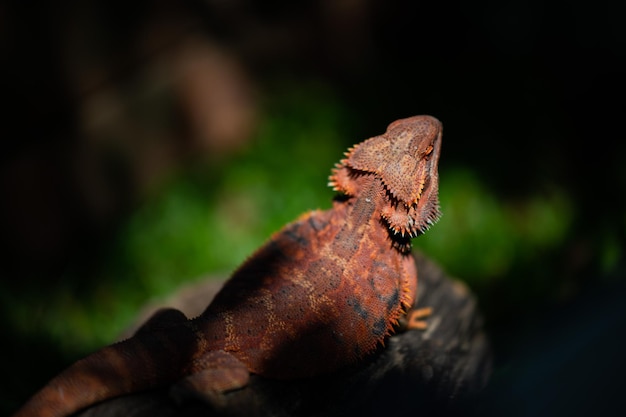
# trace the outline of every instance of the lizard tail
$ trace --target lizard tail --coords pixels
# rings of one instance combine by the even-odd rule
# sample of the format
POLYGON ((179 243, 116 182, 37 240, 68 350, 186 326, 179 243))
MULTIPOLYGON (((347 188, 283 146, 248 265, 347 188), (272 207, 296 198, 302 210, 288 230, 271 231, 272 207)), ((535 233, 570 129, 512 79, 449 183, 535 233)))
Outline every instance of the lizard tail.
POLYGON ((70 415, 93 404, 128 393, 154 388, 178 380, 186 374, 196 345, 195 333, 189 326, 182 325, 171 328, 166 332, 140 333, 129 339, 106 347, 76 362, 49 382, 46 386, 34 395, 13 417, 60 417, 70 415))

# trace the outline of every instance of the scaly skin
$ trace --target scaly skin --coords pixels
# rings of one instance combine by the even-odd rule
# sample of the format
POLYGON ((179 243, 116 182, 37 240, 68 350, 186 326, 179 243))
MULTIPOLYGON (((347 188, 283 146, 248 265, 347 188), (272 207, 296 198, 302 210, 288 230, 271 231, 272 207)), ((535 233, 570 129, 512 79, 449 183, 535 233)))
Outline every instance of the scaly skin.
POLYGON ((367 358, 381 346, 413 304, 417 288, 417 270, 410 252, 410 238, 423 232, 439 218, 437 164, 440 151, 442 127, 437 120, 428 116, 416 116, 391 123, 385 134, 367 140, 351 149, 333 170, 329 184, 341 193, 328 211, 314 211, 304 215, 277 233, 235 272, 203 314, 191 321, 175 310, 164 310, 151 319, 130 339, 107 347, 75 363, 49 383, 18 411, 15 417, 54 417, 65 416, 108 398, 174 383, 185 389, 207 394, 224 392, 246 386, 250 372, 271 378, 294 379, 329 373, 367 358))

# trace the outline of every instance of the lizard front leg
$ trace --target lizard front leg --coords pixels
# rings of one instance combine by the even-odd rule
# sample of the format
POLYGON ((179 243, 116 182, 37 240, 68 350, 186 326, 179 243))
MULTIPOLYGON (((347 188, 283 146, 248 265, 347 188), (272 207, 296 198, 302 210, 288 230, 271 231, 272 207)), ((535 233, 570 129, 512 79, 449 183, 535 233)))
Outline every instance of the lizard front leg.
POLYGON ((411 309, 407 314, 406 319, 405 330, 410 330, 414 329, 421 330, 425 330, 428 326, 427 322, 421 319, 428 317, 432 314, 432 307, 425 307, 423 308, 415 309, 411 309))

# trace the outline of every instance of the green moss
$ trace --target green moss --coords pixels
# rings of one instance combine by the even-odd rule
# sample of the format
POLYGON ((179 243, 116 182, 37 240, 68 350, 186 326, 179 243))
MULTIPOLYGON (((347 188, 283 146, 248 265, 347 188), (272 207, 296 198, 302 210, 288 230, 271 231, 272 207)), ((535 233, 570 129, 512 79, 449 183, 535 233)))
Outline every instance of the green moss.
POLYGON ((443 213, 441 220, 428 233, 416 240, 416 245, 442 263, 450 273, 472 282, 487 282, 494 279, 503 279, 517 265, 522 262, 528 263, 538 261, 545 251, 552 249, 561 244, 571 226, 573 216, 569 201, 564 195, 555 191, 548 193, 538 193, 520 201, 508 201, 500 199, 493 192, 486 188, 470 170, 457 168, 441 173, 440 199, 443 213))

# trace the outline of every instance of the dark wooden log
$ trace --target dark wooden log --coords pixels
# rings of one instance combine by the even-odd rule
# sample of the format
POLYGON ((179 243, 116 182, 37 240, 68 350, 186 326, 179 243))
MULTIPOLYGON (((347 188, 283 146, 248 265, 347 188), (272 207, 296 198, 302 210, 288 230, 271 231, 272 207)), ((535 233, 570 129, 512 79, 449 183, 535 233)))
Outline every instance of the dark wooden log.
MULTIPOLYGON (((439 267, 421 255, 417 255, 419 274, 419 296, 415 307, 433 307, 433 313, 428 319, 428 327, 426 331, 413 330, 394 335, 383 349, 365 364, 333 374, 299 381, 279 381, 253 376, 248 387, 218 396, 210 402, 173 395, 169 387, 116 398, 94 406, 80 414, 84 417, 205 416, 325 416, 440 415, 456 411, 484 387, 491 371, 491 354, 488 341, 483 331, 481 317, 474 297, 465 285, 446 276, 439 267)), ((181 309, 189 316, 195 316, 202 311, 219 288, 212 280, 182 291, 169 305, 181 309)), ((147 317, 155 308, 151 308, 143 316, 147 317)))

